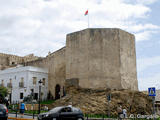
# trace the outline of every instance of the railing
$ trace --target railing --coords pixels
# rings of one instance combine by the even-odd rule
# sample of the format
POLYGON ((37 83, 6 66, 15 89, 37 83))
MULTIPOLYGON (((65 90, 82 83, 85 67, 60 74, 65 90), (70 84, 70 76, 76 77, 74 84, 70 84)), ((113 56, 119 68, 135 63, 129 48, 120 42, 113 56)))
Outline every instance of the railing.
POLYGON ((19 82, 19 87, 23 88, 24 87, 24 83, 23 82, 19 82))
POLYGON ((10 88, 12 88, 12 83, 7 83, 7 87, 10 88))

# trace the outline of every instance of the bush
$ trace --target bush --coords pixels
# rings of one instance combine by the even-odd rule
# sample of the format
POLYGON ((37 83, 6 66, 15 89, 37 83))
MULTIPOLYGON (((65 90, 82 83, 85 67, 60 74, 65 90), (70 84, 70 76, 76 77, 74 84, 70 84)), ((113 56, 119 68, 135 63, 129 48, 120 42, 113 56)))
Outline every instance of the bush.
POLYGON ((8 94, 8 89, 6 87, 2 87, 1 85, 0 90, 0 102, 3 103, 5 102, 5 98, 8 94))

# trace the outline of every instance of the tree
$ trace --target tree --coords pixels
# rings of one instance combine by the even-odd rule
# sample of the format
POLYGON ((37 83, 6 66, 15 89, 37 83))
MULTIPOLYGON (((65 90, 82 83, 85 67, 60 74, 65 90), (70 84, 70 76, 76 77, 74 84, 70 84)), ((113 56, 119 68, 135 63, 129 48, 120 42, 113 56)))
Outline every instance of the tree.
POLYGON ((1 85, 0 90, 0 101, 2 102, 4 99, 8 94, 8 89, 6 87, 2 87, 1 85))
POLYGON ((32 103, 32 95, 27 95, 29 96, 24 97, 23 101, 27 103, 32 103))

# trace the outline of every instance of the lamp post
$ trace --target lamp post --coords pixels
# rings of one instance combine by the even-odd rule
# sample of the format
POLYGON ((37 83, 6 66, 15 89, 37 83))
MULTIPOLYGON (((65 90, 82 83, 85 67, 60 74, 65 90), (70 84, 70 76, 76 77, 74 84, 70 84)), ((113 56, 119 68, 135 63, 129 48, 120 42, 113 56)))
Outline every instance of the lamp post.
POLYGON ((12 103, 12 95, 13 97, 12 93, 13 95, 12 88, 13 90, 12 86, 13 88, 12 84, 10 89, 11 89, 10 103, 11 105, 12 103))
POLYGON ((39 83, 38 81, 39 85, 39 112, 38 112, 40 115, 40 110, 41 110, 40 106, 41 96, 41 86, 42 80, 40 79, 39 83))

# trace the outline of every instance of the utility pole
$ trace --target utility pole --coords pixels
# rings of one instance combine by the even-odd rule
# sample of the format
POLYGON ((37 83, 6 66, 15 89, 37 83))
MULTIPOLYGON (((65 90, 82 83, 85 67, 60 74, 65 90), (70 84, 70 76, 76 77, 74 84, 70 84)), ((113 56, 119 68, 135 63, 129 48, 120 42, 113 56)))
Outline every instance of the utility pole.
POLYGON ((156 88, 154 87, 150 87, 152 88, 148 88, 148 95, 152 97, 153 111, 152 115, 153 113, 153 119, 155 120, 156 119, 155 116, 156 115, 155 110, 155 100, 156 92, 156 88))
POLYGON ((155 96, 152 96, 153 108, 153 119, 156 120, 155 117, 155 96))

